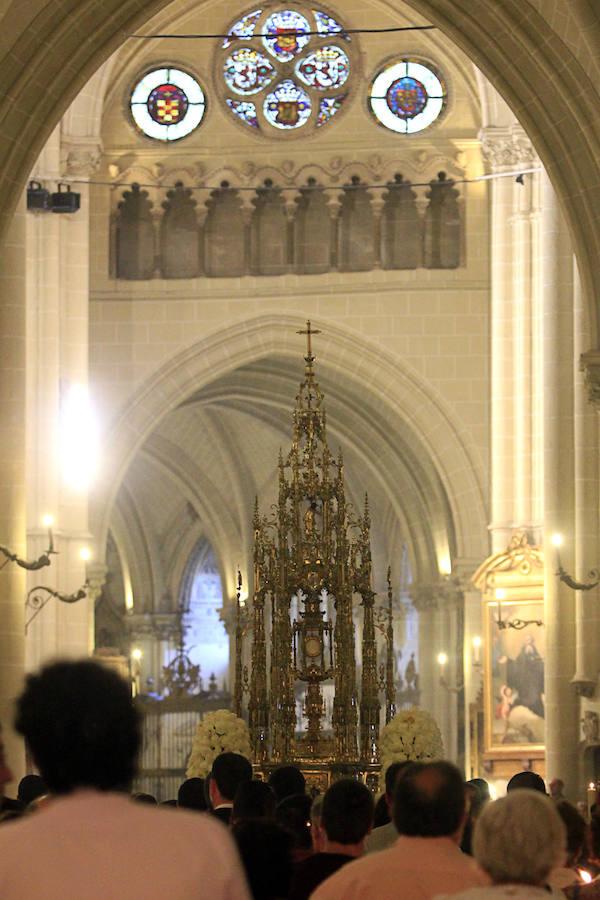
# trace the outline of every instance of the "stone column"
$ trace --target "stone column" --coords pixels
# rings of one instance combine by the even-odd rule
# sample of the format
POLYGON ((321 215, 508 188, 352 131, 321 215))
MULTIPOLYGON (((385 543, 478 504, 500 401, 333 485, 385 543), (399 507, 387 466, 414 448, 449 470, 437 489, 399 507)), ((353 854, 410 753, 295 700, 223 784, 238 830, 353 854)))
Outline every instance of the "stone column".
MULTIPOLYGON (((527 175, 523 184, 516 183, 513 176, 491 180, 491 337, 491 524, 492 552, 500 552, 506 547, 515 528, 533 530, 539 538, 541 486, 540 466, 535 465, 535 436, 540 433, 541 387, 536 376, 541 355, 534 308, 537 285, 536 258, 539 250, 537 228, 539 212, 538 175, 527 175)), ((499 174, 532 166, 536 158, 531 144, 520 126, 488 127, 482 133, 483 151, 492 172, 499 174)))
MULTIPOLYGON (((600 538, 599 518, 600 500, 598 464, 598 419, 596 409, 589 403, 585 392, 584 375, 581 369, 580 358, 593 344, 593 332, 584 306, 579 275, 574 261, 574 375, 575 511, 576 543, 575 576, 578 581, 586 581, 589 577, 589 572, 598 565, 600 538)), ((600 588, 576 594, 576 669, 573 681, 578 694, 590 698, 595 692, 600 666, 600 588)))
MULTIPOLYGON (((0 544, 24 557, 26 551, 26 479, 25 456, 26 426, 25 400, 26 382, 25 291, 25 212, 23 199, 14 217, 6 238, 0 249, 0 544)), ((0 715, 7 758, 17 780, 24 774, 25 764, 23 745, 12 729, 13 701, 19 693, 23 684, 25 642, 24 633, 25 571, 9 561, 0 570, 0 715)))
MULTIPOLYGON (((81 195, 81 209, 75 213, 57 214, 45 212, 27 214, 27 367, 28 401, 27 516, 29 553, 40 553, 44 548, 47 534, 40 527, 42 516, 50 513, 55 519, 55 548, 58 552, 49 570, 28 576, 28 589, 40 583, 65 593, 77 591, 86 581, 86 566, 80 555, 81 548, 90 544, 86 490, 72 489, 65 481, 60 451, 65 405, 73 385, 87 386, 88 377, 89 231, 89 198, 87 184, 78 184, 72 188, 81 195)), ((74 605, 67 605, 51 600, 36 618, 28 632, 27 649, 27 668, 35 668, 47 658, 58 656, 87 656, 93 647, 93 603, 87 598, 74 605)), ((82 146, 61 137, 58 128, 49 140, 36 166, 36 171, 52 193, 59 181, 68 181, 70 177, 85 178, 91 174, 99 157, 98 147, 85 142, 82 146)))
POLYGON ((419 656, 418 671, 419 676, 420 706, 433 715, 435 714, 435 697, 438 686, 438 675, 436 657, 438 652, 435 625, 435 616, 437 608, 438 599, 431 585, 420 585, 412 584, 409 589, 411 600, 418 613, 419 656))
POLYGON ((571 681, 575 672, 575 594, 556 578, 556 555, 550 541, 553 532, 561 532, 567 537, 561 558, 566 569, 572 572, 575 558, 573 403, 573 297, 572 252, 568 233, 548 176, 544 173, 542 177, 542 305, 544 404, 544 501, 545 602, 546 650, 545 692, 546 728, 546 778, 561 777, 565 782, 567 796, 576 796, 579 729, 579 711, 571 681))

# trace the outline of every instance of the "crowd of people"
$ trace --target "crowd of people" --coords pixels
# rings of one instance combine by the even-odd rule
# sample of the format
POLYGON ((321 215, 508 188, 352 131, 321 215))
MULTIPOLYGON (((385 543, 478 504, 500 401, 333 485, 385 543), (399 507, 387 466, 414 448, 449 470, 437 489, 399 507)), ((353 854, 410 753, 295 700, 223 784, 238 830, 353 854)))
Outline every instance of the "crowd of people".
POLYGON ((17 704, 16 729, 24 738, 40 775, 27 775, 19 784, 16 799, 8 799, 3 788, 12 780, 0 739, 0 900, 63 900, 65 895, 84 900, 151 900, 205 898, 212 900, 408 900, 561 897, 571 900, 600 900, 600 815, 589 823, 564 797, 559 783, 548 797, 543 779, 534 772, 519 772, 509 781, 506 797, 491 801, 486 782, 479 778, 465 784, 457 767, 446 761, 393 763, 385 772, 385 792, 377 803, 365 784, 347 777, 333 782, 324 793, 311 798, 301 770, 285 764, 272 771, 267 781, 255 779, 250 761, 235 752, 218 755, 207 778, 190 778, 181 785, 177 798, 159 803, 149 794, 131 793, 140 743, 140 721, 126 685, 115 673, 90 661, 55 663, 30 676, 17 704))

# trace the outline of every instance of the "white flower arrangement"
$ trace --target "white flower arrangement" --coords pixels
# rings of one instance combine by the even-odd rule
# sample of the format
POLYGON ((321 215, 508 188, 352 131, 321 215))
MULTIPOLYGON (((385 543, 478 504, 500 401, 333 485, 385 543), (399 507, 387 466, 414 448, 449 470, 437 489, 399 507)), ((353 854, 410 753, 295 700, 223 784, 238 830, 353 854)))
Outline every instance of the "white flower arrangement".
POLYGON ((206 714, 198 725, 194 736, 186 773, 186 777, 205 777, 210 771, 214 760, 221 752, 236 752, 249 758, 251 754, 250 737, 247 723, 229 710, 223 709, 206 714))
POLYGON ((382 771, 383 775, 392 762, 409 760, 414 761, 441 759, 445 755, 441 733, 433 717, 426 711, 416 707, 401 711, 382 729, 380 740, 380 750, 382 771))

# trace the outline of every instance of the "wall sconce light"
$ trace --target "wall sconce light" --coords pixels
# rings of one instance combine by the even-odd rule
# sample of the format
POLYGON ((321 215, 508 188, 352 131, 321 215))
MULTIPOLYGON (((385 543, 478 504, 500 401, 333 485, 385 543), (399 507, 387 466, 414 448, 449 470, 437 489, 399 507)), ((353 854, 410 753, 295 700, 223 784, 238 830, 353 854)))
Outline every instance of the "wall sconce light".
POLYGON ((539 627, 543 626, 543 620, 522 620, 518 618, 503 621, 501 613, 501 601, 506 599, 506 591, 500 588, 495 590, 495 598, 497 602, 497 618, 495 624, 499 630, 505 630, 511 628, 517 630, 521 630, 530 625, 535 625, 539 627))
POLYGON ((551 544, 555 547, 558 566, 556 574, 559 580, 575 591, 589 591, 600 585, 600 570, 594 567, 588 574, 588 581, 584 582, 580 582, 573 578, 562 566, 560 556, 559 549, 564 543, 563 537, 560 533, 556 533, 551 536, 551 544))
POLYGON ((30 571, 35 571, 43 568, 51 564, 50 555, 57 555, 54 546, 52 528, 55 519, 50 515, 45 515, 42 519, 42 525, 48 530, 48 547, 46 551, 40 555, 37 560, 28 561, 20 557, 9 549, 0 545, 0 551, 6 558, 0 569, 4 568, 9 562, 14 562, 20 567, 30 571))
POLYGON ((86 598, 89 585, 87 579, 83 586, 71 594, 67 594, 42 585, 35 586, 28 592, 25 607, 32 611, 25 625, 25 633, 27 634, 29 626, 49 601, 54 598, 63 603, 72 604, 80 601, 86 598))

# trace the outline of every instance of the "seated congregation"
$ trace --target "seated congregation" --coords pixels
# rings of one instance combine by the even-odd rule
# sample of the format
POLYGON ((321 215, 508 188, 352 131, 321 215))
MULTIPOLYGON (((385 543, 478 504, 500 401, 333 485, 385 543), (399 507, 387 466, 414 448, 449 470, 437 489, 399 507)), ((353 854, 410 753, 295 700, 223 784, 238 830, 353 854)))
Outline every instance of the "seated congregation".
POLYGON ((384 795, 376 806, 368 787, 352 779, 335 780, 323 795, 309 797, 302 771, 291 765, 280 766, 266 782, 254 779, 251 763, 238 753, 217 755, 207 779, 190 778, 180 786, 177 799, 159 804, 148 794, 130 794, 140 747, 140 723, 127 686, 115 673, 92 662, 57 662, 30 676, 17 704, 16 729, 24 738, 40 775, 23 778, 15 801, 3 795, 12 776, 0 748, 0 900, 62 900, 66 895, 85 900, 137 900, 209 898, 213 900, 374 900, 446 898, 542 897, 600 898, 600 818, 588 823, 569 802, 547 796, 543 779, 531 772, 517 773, 509 783, 506 797, 491 802, 483 779, 465 784, 458 768, 446 761, 396 762, 387 768, 384 795))

